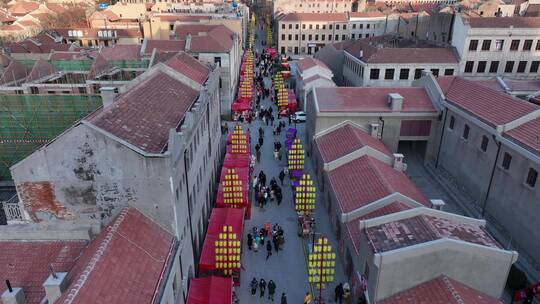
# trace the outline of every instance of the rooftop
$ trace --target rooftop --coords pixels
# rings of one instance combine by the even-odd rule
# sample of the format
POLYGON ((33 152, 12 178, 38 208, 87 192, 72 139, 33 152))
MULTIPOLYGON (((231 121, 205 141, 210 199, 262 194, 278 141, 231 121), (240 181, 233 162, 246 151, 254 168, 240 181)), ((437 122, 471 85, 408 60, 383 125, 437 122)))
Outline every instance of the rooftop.
MULTIPOLYGON (((45 296, 45 291, 42 285, 50 274, 49 265, 50 263, 56 272, 68 272, 79 258, 82 252, 87 245, 87 241, 0 241, 0 278, 4 282, 9 279, 13 287, 22 287, 28 304, 39 304, 45 296)), ((5 284, 0 284, 0 295, 7 289, 5 284)))
POLYGON ((314 91, 316 95, 318 107, 320 112, 393 112, 388 105, 388 94, 393 93, 399 93, 403 98, 403 107, 401 112, 431 112, 435 113, 436 111, 431 101, 424 88, 409 87, 407 88, 386 88, 364 87, 339 87, 335 88, 315 88, 314 91))
POLYGON ((348 22, 348 17, 347 13, 287 13, 278 21, 293 22, 348 22))
POLYGON ((532 120, 510 130, 504 133, 504 136, 514 142, 533 153, 534 153, 540 156, 540 117, 532 120))
POLYGON ((365 146, 368 146, 376 150, 389 156, 393 155, 388 148, 379 140, 373 137, 369 134, 365 132, 355 125, 347 122, 347 123, 321 136, 315 137, 315 143, 324 163, 328 163, 360 149, 365 146))
POLYGON ((192 52, 228 52, 233 48, 234 42, 234 32, 222 24, 217 25, 203 24, 177 24, 175 28, 175 34, 176 38, 185 39, 189 35, 191 35, 191 39, 189 51, 192 52))
POLYGON ((389 165, 381 161, 370 156, 365 155, 329 171, 328 176, 331 187, 337 199, 340 208, 343 213, 347 213, 367 205, 373 202, 396 192, 408 197, 425 206, 432 206, 429 201, 414 184, 404 172, 400 172, 389 165))
POLYGON ((496 241, 488 233, 483 226, 476 226, 445 218, 422 214, 408 218, 387 222, 377 226, 369 227, 365 228, 365 233, 375 253, 390 251, 419 244, 433 241, 445 238, 457 240, 493 248, 500 248, 496 241))
POLYGON ((471 28, 511 28, 509 27, 518 28, 540 28, 540 18, 534 17, 464 17, 464 21, 469 24, 471 28))
POLYGON ((141 59, 140 52, 140 45, 121 45, 117 44, 111 47, 103 47, 100 52, 101 56, 105 59, 110 61, 113 60, 120 60, 137 61, 141 59))
POLYGON ((437 81, 442 90, 445 95, 447 101, 481 120, 485 123, 493 127, 506 124, 540 108, 531 103, 519 99, 502 92, 497 91, 476 82, 459 77, 453 76, 438 76, 437 81))
POLYGON ((87 118, 88 122, 102 129, 148 153, 163 153, 168 143, 169 131, 178 127, 189 109, 198 98, 199 92, 184 82, 178 77, 173 77, 170 73, 163 71, 159 66, 138 77, 146 77, 125 93, 121 95, 108 107, 99 109, 87 118))
POLYGON ((40 59, 35 62, 29 75, 26 80, 28 82, 34 81, 50 75, 56 73, 56 68, 45 60, 44 59, 40 59))
POLYGON ((373 11, 375 12, 350 12, 349 14, 351 18, 366 18, 381 17, 385 17, 386 15, 378 11, 373 11))
POLYGON ((298 60, 297 65, 300 71, 302 72, 313 67, 318 66, 325 69, 329 70, 329 69, 326 64, 315 58, 308 57, 298 60))
POLYGON ((67 278, 70 283, 57 303, 86 303, 94 302, 98 299, 105 303, 153 303, 164 281, 164 272, 171 262, 171 255, 177 243, 175 238, 134 208, 125 208, 120 213, 89 245, 70 272, 67 278))
POLYGON ((28 74, 28 69, 23 65, 17 61, 15 60, 11 60, 9 64, 4 70, 0 77, 0 85, 6 85, 10 84, 14 82, 20 81, 26 78, 28 74))
POLYGON ((143 50, 146 55, 150 55, 152 52, 155 48, 157 53, 168 52, 176 52, 183 51, 185 48, 185 40, 146 40, 146 46, 144 50, 143 50))
POLYGON ((175 55, 166 61, 165 64, 180 73, 195 81, 200 84, 203 84, 208 78, 209 72, 210 74, 210 69, 195 58, 184 52, 180 52, 175 55))
POLYGON ((459 304, 463 303, 478 304, 501 304, 502 302, 468 286, 443 275, 431 280, 420 284, 416 286, 398 293, 388 298, 378 301, 379 304, 459 304))

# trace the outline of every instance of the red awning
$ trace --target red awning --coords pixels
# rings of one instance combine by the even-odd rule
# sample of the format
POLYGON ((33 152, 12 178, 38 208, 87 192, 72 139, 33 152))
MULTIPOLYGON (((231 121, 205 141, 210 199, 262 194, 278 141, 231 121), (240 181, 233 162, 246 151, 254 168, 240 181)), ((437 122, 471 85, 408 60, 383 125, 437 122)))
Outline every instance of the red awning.
POLYGON ((209 221, 208 228, 201 253, 199 264, 199 270, 215 270, 215 242, 218 238, 219 233, 221 233, 224 225, 232 226, 233 232, 236 233, 241 242, 242 237, 244 209, 224 208, 213 208, 209 221))
POLYGON ((232 304, 233 282, 232 277, 224 277, 210 276, 212 277, 196 278, 191 279, 188 295, 187 304, 232 304))
POLYGON ((249 101, 247 102, 234 102, 231 107, 232 111, 235 112, 240 112, 247 111, 251 109, 251 102, 249 101))
POLYGON ((227 153, 224 160, 223 167, 226 168, 247 168, 249 167, 250 159, 250 155, 246 154, 235 154, 227 153))

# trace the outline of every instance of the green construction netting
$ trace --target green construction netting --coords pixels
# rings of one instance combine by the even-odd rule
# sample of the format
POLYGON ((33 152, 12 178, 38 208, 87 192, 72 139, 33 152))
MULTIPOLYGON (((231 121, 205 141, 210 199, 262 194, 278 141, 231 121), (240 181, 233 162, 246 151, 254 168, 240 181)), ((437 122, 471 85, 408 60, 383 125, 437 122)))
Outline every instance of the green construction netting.
POLYGON ((127 69, 132 68, 148 68, 149 62, 149 60, 134 61, 120 60, 113 60, 108 62, 115 67, 127 69))
POLYGON ((86 115, 102 105, 100 96, 80 95, 0 95, 0 180, 11 180, 9 168, 14 164, 30 154, 35 150, 55 137, 86 115))
MULTIPOLYGON (((92 60, 49 60, 49 64, 50 63, 55 66, 58 70, 63 71, 90 71, 92 64, 92 60)), ((136 68, 148 68, 149 60, 134 61, 124 60, 113 60, 109 61, 111 65, 116 67, 125 69, 136 68)), ((28 68, 32 68, 36 60, 24 59, 26 60, 17 60, 22 64, 28 68)))

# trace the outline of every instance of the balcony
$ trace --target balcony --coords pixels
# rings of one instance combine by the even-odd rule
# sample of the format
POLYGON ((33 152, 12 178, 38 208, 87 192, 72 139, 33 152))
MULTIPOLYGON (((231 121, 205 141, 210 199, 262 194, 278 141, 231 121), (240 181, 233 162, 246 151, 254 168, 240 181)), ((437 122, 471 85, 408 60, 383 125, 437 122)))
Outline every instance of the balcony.
POLYGON ((24 220, 23 213, 20 207, 17 195, 13 195, 11 198, 6 201, 0 201, 0 205, 3 210, 0 210, 0 224, 4 224, 16 223, 24 220))

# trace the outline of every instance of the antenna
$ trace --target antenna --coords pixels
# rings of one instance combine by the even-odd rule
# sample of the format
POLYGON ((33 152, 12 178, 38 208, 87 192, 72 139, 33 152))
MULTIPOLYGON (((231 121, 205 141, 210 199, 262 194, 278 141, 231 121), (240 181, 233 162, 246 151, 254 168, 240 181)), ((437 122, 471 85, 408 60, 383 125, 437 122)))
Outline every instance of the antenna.
POLYGON ((51 273, 51 275, 52 275, 54 279, 58 279, 58 277, 56 273, 53 268, 52 264, 49 264, 49 269, 51 273))
POLYGON ((6 280, 5 279, 6 285, 10 293, 13 292, 13 289, 9 280, 7 279, 6 280))

